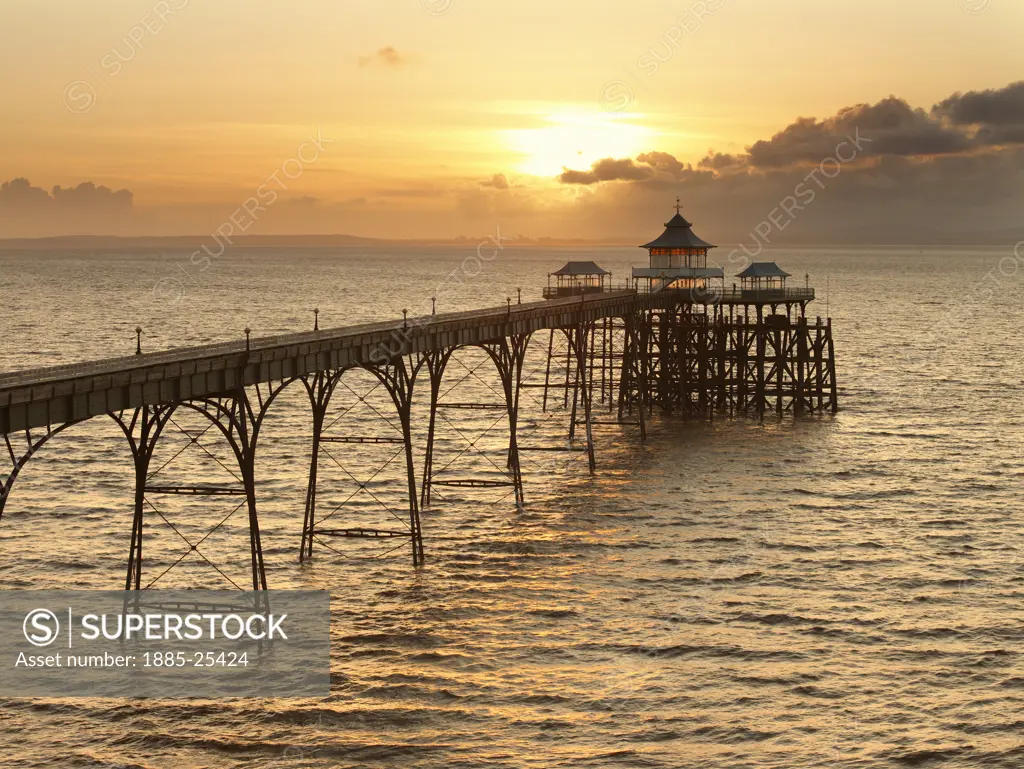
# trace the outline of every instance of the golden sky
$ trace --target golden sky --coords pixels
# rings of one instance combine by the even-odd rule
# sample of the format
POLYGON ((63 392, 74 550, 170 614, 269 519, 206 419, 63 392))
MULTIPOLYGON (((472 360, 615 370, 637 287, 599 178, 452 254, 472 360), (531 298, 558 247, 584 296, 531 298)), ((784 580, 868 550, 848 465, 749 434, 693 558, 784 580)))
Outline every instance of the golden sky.
POLYGON ((585 170, 601 158, 630 158, 656 150, 695 165, 709 152, 736 153, 782 130, 799 116, 830 117, 849 105, 877 102, 892 94, 925 111, 954 92, 1001 88, 1024 75, 1024 3, 1014 0, 709 0, 696 2, 569 0, 100 0, 3 0, 0 4, 0 67, 0 181, 22 177, 45 190, 88 182, 133 192, 133 222, 125 232, 199 233, 222 220, 313 136, 328 140, 292 181, 254 231, 332 231, 397 238, 485 232, 497 209, 529 235, 586 235, 564 222, 581 190, 556 180, 564 168, 585 170))

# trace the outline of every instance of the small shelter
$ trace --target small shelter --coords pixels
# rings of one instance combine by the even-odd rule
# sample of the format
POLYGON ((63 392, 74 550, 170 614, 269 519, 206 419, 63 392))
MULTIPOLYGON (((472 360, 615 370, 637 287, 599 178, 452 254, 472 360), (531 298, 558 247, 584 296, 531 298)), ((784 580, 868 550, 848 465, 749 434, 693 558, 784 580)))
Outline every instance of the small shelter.
POLYGON ((611 273, 605 270, 592 261, 570 261, 557 271, 548 274, 548 284, 544 292, 544 297, 548 299, 567 296, 576 296, 588 293, 602 293, 609 290, 611 273), (556 277, 556 284, 551 286, 551 277, 556 277))
POLYGON ((741 287, 743 291, 754 291, 759 292, 776 290, 784 292, 786 285, 786 279, 791 275, 779 267, 776 262, 754 262, 735 276, 741 279, 741 287))

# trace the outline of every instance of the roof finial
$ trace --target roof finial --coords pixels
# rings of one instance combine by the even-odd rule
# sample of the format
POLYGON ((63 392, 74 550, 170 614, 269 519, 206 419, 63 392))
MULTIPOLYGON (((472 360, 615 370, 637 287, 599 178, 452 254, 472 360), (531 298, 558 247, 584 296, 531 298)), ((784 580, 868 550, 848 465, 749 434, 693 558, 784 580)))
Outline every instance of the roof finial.
POLYGON ((677 196, 676 206, 675 207, 677 214, 680 213, 681 204, 680 203, 680 198, 677 196))

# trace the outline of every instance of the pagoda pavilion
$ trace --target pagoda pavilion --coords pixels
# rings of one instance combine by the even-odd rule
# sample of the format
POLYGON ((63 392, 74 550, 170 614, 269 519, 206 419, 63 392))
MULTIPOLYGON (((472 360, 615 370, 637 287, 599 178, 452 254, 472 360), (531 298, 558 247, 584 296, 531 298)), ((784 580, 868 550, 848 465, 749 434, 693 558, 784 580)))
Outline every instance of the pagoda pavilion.
POLYGON ((647 290, 652 293, 666 289, 707 289, 709 280, 724 281, 724 271, 720 268, 707 266, 707 255, 709 250, 716 247, 698 237, 692 230, 692 224, 681 215, 679 199, 677 197, 676 213, 665 225, 665 231, 656 239, 641 246, 649 251, 649 267, 634 267, 631 275, 637 284, 647 281, 647 290))

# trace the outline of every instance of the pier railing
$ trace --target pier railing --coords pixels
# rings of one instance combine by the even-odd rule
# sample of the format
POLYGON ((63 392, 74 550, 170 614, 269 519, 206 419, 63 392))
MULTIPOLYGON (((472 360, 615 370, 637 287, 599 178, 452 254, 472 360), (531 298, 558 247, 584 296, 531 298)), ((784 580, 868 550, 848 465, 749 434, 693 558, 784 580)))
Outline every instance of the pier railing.
MULTIPOLYGON (((239 354, 273 353, 275 349, 287 346, 335 342, 376 335, 386 339, 387 334, 408 329, 423 332, 465 321, 473 325, 485 325, 489 322, 518 319, 537 311, 548 313, 562 308, 573 313, 583 296, 558 297, 555 301, 514 302, 501 306, 379 321, 341 327, 291 333, 201 345, 171 348, 164 350, 97 360, 88 360, 0 373, 0 410, 5 405, 4 392, 14 388, 39 386, 57 381, 108 374, 121 374, 140 370, 150 370, 157 366, 212 360, 239 354)), ((599 301, 613 304, 628 297, 628 291, 615 290, 586 296, 591 308, 599 301)))
POLYGON ((640 294, 656 293, 663 294, 678 293, 685 296, 685 300, 693 303, 709 305, 718 304, 763 304, 791 302, 808 302, 815 299, 815 290, 811 288, 761 289, 722 288, 714 285, 676 288, 660 288, 656 285, 641 284, 634 288, 640 294))
POLYGON ((679 292, 684 294, 687 301, 699 304, 725 303, 729 304, 787 302, 808 302, 815 299, 815 290, 811 288, 793 288, 777 289, 773 288, 751 289, 733 288, 725 289, 715 286, 683 288, 658 288, 657 285, 639 283, 623 283, 604 290, 600 287, 582 286, 545 287, 543 294, 545 299, 554 299, 606 293, 610 291, 632 291, 639 294, 679 292))
POLYGON ((570 297, 578 297, 584 294, 588 295, 605 293, 615 290, 632 290, 634 287, 627 285, 622 285, 618 287, 597 286, 571 285, 569 286, 548 286, 544 287, 542 296, 546 300, 570 297))
POLYGON ((811 301, 815 299, 815 290, 811 288, 755 289, 739 289, 735 288, 723 289, 712 287, 701 289, 692 289, 693 295, 707 295, 708 303, 721 302, 732 303, 755 302, 762 303, 775 301, 786 302, 811 301))

